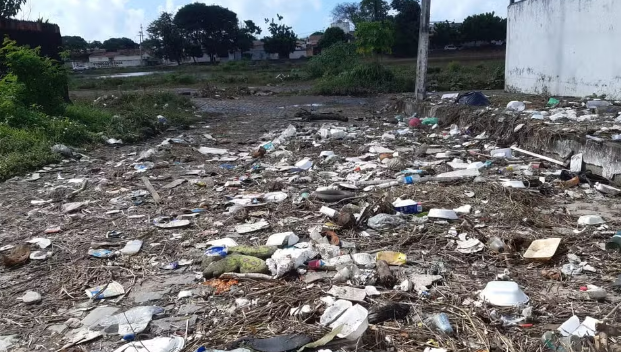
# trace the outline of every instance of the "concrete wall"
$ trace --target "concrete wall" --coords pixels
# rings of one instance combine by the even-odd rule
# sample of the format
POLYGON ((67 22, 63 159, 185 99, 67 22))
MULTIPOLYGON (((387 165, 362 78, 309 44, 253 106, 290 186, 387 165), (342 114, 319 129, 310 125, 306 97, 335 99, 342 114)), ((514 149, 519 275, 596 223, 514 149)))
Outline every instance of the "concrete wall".
POLYGON ((508 6, 508 22, 506 68, 506 90, 527 93, 540 93, 563 96, 582 96, 594 94, 605 94, 610 98, 621 99, 621 48, 618 44, 621 36, 621 23, 618 18, 621 13, 621 0, 527 0, 508 6))

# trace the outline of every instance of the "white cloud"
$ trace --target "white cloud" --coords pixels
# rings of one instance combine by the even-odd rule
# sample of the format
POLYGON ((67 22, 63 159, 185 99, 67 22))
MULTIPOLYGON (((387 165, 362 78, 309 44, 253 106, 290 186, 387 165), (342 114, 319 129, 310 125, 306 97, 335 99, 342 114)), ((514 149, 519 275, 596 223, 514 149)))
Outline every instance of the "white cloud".
POLYGON ((444 21, 444 20, 460 22, 465 18, 471 15, 486 12, 495 12, 497 16, 506 17, 509 0, 432 0, 431 17, 431 21, 444 21))
POLYGON ((98 40, 102 41, 111 37, 127 36, 136 41, 140 28, 140 24, 145 22, 145 9, 135 8, 128 5, 129 0, 30 0, 16 18, 28 20, 47 19, 60 26, 62 35, 79 35, 89 41, 98 40))
MULTIPOLYGON (((332 5, 324 5, 325 0, 237 0, 233 1, 227 0, 198 0, 209 5, 215 4, 229 9, 237 14, 240 21, 248 20, 252 20, 264 30, 262 34, 266 34, 267 26, 263 20, 267 18, 272 19, 276 19, 276 15, 279 14, 284 17, 282 22, 296 29, 296 23, 298 22, 311 11, 315 13, 325 9, 330 10, 332 5)), ((187 0, 166 0, 166 7, 169 7, 178 9, 180 4, 183 5, 192 2, 187 0)), ((323 27, 327 26, 326 20, 324 17, 315 19, 319 27, 323 27)))

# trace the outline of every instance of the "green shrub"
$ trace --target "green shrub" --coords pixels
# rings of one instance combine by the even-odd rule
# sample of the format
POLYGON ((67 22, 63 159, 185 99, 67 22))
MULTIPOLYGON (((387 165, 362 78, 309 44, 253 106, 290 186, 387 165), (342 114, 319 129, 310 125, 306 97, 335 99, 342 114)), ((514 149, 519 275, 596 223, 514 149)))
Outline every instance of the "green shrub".
POLYGON ((10 91, 15 100, 27 107, 35 107, 39 110, 48 114, 59 114, 63 112, 65 103, 64 99, 67 87, 67 74, 65 69, 49 58, 39 55, 39 48, 33 49, 23 46, 17 46, 15 41, 5 38, 3 46, 0 50, 0 59, 9 71, 0 82, 0 91, 10 91))
POLYGON ((356 51, 356 45, 349 43, 337 43, 324 50, 320 53, 322 54, 312 57, 306 66, 306 71, 311 78, 317 78, 325 76, 335 76, 345 71, 350 69, 359 63, 360 59, 356 51))
POLYGON ((343 72, 335 77, 323 77, 315 86, 315 90, 318 94, 331 95, 364 95, 368 94, 398 92, 413 91, 415 83, 413 77, 408 77, 402 75, 398 77, 389 69, 377 62, 358 64, 353 69, 343 72))

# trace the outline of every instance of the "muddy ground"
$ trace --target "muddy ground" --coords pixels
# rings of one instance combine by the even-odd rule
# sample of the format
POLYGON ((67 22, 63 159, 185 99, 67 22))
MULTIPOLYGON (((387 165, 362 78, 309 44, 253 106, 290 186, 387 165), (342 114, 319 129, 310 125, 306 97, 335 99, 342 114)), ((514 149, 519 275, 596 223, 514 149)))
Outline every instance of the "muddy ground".
MULTIPOLYGON (((343 157, 357 157, 369 151, 367 143, 380 140, 383 133, 397 129, 393 112, 382 108, 395 103, 390 97, 356 98, 301 96, 243 96, 235 100, 195 99, 201 121, 188 130, 169 130, 166 134, 140 145, 107 146, 82 152, 85 156, 79 161, 70 159, 40 171, 38 180, 29 175, 0 184, 0 246, 18 246, 38 236, 52 240, 46 250, 30 244, 31 251, 52 252, 46 260, 31 260, 17 267, 0 267, 0 336, 16 335, 11 351, 55 351, 64 346, 84 317, 107 306, 118 313, 140 305, 163 306, 164 310, 136 340, 145 340, 156 337, 180 336, 186 339, 184 351, 194 351, 201 346, 224 349, 245 336, 268 337, 303 332, 315 341, 331 331, 317 323, 325 309, 320 300, 332 286, 329 280, 308 285, 296 274, 277 280, 241 280, 229 290, 216 294, 199 280, 204 249, 199 244, 219 238, 232 237, 240 244, 262 245, 270 234, 293 231, 306 242, 310 226, 325 224, 326 218, 318 212, 323 203, 311 200, 293 205, 301 193, 333 183, 316 175, 318 171, 337 171, 344 178, 349 172, 332 165, 319 165, 307 174, 315 178, 311 184, 287 183, 292 174, 269 171, 251 173, 253 161, 214 161, 194 149, 203 146, 253 153, 266 132, 281 131, 293 122, 299 134, 286 148, 293 153, 289 165, 307 156, 318 161, 320 151, 331 150, 343 157), (340 111, 351 122, 339 124, 357 132, 358 137, 350 141, 329 141, 315 146, 312 141, 321 123, 295 121, 294 115, 301 107, 321 111, 340 111), (227 197, 243 192, 238 188, 217 189, 244 175, 259 175, 242 188, 247 192, 283 191, 289 195, 286 201, 233 216, 225 213, 227 197), (145 242, 137 255, 105 259, 90 257, 88 250, 106 241, 114 251, 135 238, 145 242), (139 153, 158 146, 165 139, 181 136, 186 142, 161 150, 152 160, 156 167, 138 174, 133 165, 139 153), (153 218, 191 214, 192 209, 202 209, 187 228, 167 230, 154 227, 153 218), (89 300, 84 290, 114 281, 123 284, 125 295, 105 300, 89 300), (250 234, 235 234, 235 224, 266 219, 271 228, 250 234), (163 200, 158 203, 149 195, 132 199, 131 192, 146 190, 142 177, 146 175, 163 200), (17 300, 27 291, 36 291, 43 297, 39 303, 27 304, 17 300), (290 309, 309 304, 313 312, 304 316, 289 316, 290 309), (63 213, 63 205, 72 202, 89 202, 73 213, 63 213), (202 182, 187 182, 169 191, 161 187, 180 178, 202 182), (163 266, 189 259, 193 264, 166 271, 163 266), (191 298, 177 298, 180 291, 194 290, 191 298), (86 189, 71 197, 86 179, 86 189), (250 300, 248 307, 239 304, 240 297, 250 300), (107 236, 112 230, 120 233, 118 239, 107 236), (59 227, 57 234, 44 232, 59 227), (229 170, 223 164, 238 166, 229 170)), ((433 208, 453 209, 470 203, 472 212, 451 223, 431 221, 421 225, 412 221, 402 228, 363 235, 366 225, 338 232, 340 239, 356 244, 355 252, 399 251, 408 255, 407 271, 444 277, 422 294, 380 287, 381 294, 362 303, 370 310, 393 302, 410 306, 409 313, 370 325, 361 341, 338 341, 331 349, 417 351, 437 346, 453 351, 542 351, 541 334, 555 329, 571 316, 606 318, 614 325, 620 312, 613 311, 620 297, 613 284, 619 272, 619 253, 600 249, 621 222, 618 201, 587 188, 565 189, 548 174, 549 193, 538 189, 519 190, 503 188, 498 181, 508 164, 498 162, 483 172, 485 179, 477 184, 470 179, 448 183, 430 183, 357 193, 363 197, 353 203, 390 204, 398 197, 420 200, 426 210, 433 208), (500 274, 516 282, 530 298, 533 315, 516 325, 503 325, 501 316, 521 315, 521 309, 476 305, 477 292, 500 274), (456 252, 454 238, 446 238, 452 226, 483 241, 496 235, 508 244, 505 253, 495 253, 487 248, 471 255, 456 252), (551 237, 562 237, 561 246, 550 262, 531 262, 522 257, 532 240, 551 237), (572 252, 596 270, 572 276, 544 277, 541 270, 558 272, 572 252), (456 333, 447 337, 423 323, 426 316, 441 312, 447 313, 456 333), (592 214, 604 216, 608 228, 585 227, 577 225, 578 216, 592 214), (605 288, 608 297, 601 301, 589 299, 579 288, 591 284, 605 288)), ((454 142, 429 138, 429 130, 383 143, 398 150, 408 165, 417 160, 435 161, 434 155, 418 156, 414 153, 424 144, 450 151, 454 142)), ((118 335, 109 335, 65 350, 111 351, 125 344, 118 335)), ((485 157, 474 157, 457 148, 460 157, 486 161, 485 157)), ((451 171, 445 164, 432 167, 436 173, 451 171)), ((481 149, 490 140, 472 146, 481 149)), ((584 347, 592 344, 592 339, 585 338, 584 347)))

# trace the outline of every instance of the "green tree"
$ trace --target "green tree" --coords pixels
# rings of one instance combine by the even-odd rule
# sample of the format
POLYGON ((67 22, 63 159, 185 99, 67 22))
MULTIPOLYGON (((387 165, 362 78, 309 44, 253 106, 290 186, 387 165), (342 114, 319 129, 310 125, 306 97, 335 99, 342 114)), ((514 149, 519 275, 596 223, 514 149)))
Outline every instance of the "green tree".
POLYGON ((100 49, 104 47, 103 45, 104 44, 99 41, 91 41, 88 46, 90 50, 96 49, 100 49))
POLYGON ((196 58, 198 58, 202 57, 204 53, 200 45, 187 40, 184 43, 184 51, 185 55, 194 59, 194 62, 196 62, 196 58))
POLYGON ((284 58, 288 58, 290 53, 294 52, 297 44, 297 37, 292 28, 281 23, 283 17, 277 14, 280 23, 277 23, 273 20, 265 19, 266 24, 269 24, 269 31, 271 35, 263 39, 265 50, 268 53, 277 53, 281 59, 284 58))
POLYGON ((155 49, 154 53, 157 57, 177 62, 179 65, 184 57, 184 38, 181 31, 173 21, 173 15, 165 12, 148 26, 147 31, 155 49))
POLYGON ((460 33, 458 26, 453 22, 444 21, 446 22, 435 23, 433 30, 431 38, 431 44, 433 47, 440 48, 450 44, 457 44, 461 42, 460 33))
POLYGON ((361 20, 368 21, 383 21, 388 19, 391 8, 390 4, 385 0, 361 0, 360 7, 361 19, 357 19, 359 23, 361 20))
POLYGON ((348 38, 347 34, 340 28, 336 27, 331 27, 326 30, 322 38, 319 40, 318 45, 319 50, 323 50, 330 47, 335 44, 341 42, 347 42, 348 38))
POLYGON ((467 17, 463 23, 460 30, 464 41, 483 41, 502 40, 506 40, 507 20, 498 16, 497 17, 493 11, 489 13, 484 13, 467 17))
POLYGON ((253 42, 258 39, 256 36, 261 34, 262 30, 254 22, 250 20, 246 20, 244 23, 244 27, 240 29, 238 36, 237 43, 237 48, 242 52, 249 51, 253 46, 253 42))
POLYGON ((0 17, 1 19, 13 17, 20 11, 21 7, 25 4, 27 0, 0 0, 0 17))
POLYGON ((419 28, 421 12, 420 4, 415 0, 393 0, 392 5, 393 9, 398 12, 394 18, 395 28, 395 40, 392 51, 395 56, 408 57, 413 57, 417 55, 418 46, 419 28))
POLYGON ((225 8, 215 5, 206 5, 202 3, 195 3, 186 5, 179 10, 175 16, 174 22, 186 35, 193 43, 201 45, 205 53, 209 55, 213 62, 218 55, 225 55, 229 52, 236 50, 239 37, 239 28, 237 15, 233 12, 225 8))
POLYGON ((124 49, 136 49, 140 46, 129 38, 124 37, 122 38, 111 38, 103 42, 102 44, 106 51, 112 52, 124 49))
POLYGON ((334 21, 342 20, 346 20, 352 23, 358 22, 361 17, 361 11, 359 3, 352 2, 350 3, 341 3, 336 5, 332 11, 332 16, 334 21))
POLYGON ((83 53, 87 51, 89 45, 87 41, 83 38, 79 36, 63 36, 62 41, 63 49, 71 52, 72 53, 83 53))
POLYGON ((311 36, 322 35, 324 35, 325 32, 323 31, 317 31, 313 33, 312 32, 311 36))
POLYGON ((388 21, 384 21, 380 22, 361 22, 357 24, 355 33, 356 37, 357 51, 361 54, 391 54, 394 43, 394 31, 392 23, 388 21))

